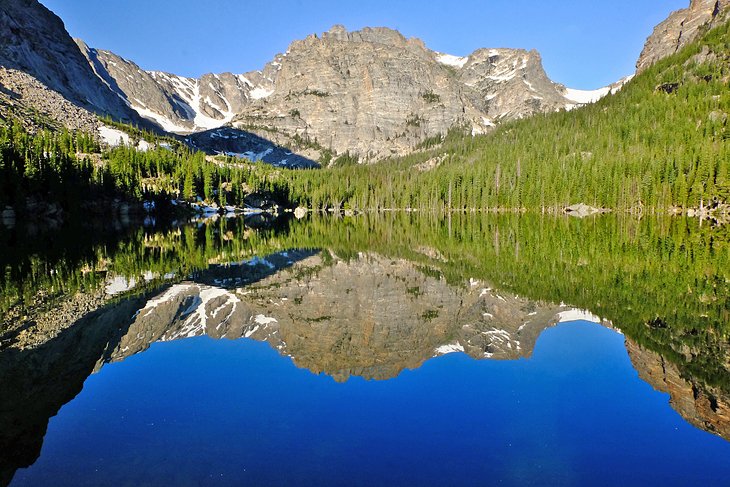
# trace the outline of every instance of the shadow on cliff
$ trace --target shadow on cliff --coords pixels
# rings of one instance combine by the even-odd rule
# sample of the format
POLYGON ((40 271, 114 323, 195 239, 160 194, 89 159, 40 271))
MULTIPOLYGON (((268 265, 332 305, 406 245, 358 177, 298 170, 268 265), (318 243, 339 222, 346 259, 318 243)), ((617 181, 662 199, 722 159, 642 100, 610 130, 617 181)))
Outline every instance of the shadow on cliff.
POLYGON ((192 134, 185 139, 191 147, 211 155, 226 155, 241 158, 245 158, 255 162, 261 161, 274 166, 296 169, 306 169, 319 168, 321 164, 311 159, 298 154, 292 150, 254 133, 227 126, 192 134))

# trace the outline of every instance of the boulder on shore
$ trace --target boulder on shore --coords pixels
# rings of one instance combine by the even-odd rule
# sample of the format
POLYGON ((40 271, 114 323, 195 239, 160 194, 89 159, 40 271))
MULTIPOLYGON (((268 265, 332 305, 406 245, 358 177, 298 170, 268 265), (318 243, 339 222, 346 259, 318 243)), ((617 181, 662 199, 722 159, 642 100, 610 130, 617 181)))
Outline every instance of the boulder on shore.
POLYGON ((583 203, 578 203, 565 208, 564 211, 567 214, 578 218, 582 218, 593 215, 597 213, 601 213, 603 210, 593 207, 589 206, 583 203))
POLYGON ((0 221, 4 225, 10 227, 14 227, 16 220, 16 216, 15 212, 13 208, 8 206, 0 214, 0 221))
POLYGON ((294 214, 295 218, 300 219, 305 217, 308 211, 307 208, 306 208, 299 206, 301 207, 297 207, 294 211, 294 214))

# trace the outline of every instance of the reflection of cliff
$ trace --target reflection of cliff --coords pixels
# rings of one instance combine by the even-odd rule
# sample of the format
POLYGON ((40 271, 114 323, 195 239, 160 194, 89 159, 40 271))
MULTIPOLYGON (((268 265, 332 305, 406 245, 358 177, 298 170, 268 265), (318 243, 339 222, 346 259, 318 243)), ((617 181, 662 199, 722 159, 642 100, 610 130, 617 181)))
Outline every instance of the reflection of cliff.
MULTIPOLYGON (((23 341, 0 352, 0 487, 9 484, 16 470, 33 464, 39 455, 49 419, 56 414, 63 405, 75 397, 81 390, 84 382, 99 361, 104 360, 110 350, 114 349, 118 339, 126 333, 131 317, 140 304, 140 299, 134 299, 115 305, 103 307, 69 323, 65 323, 63 329, 51 330, 41 324, 35 335, 27 329, 23 341)), ((54 310, 49 314, 57 314, 60 310, 54 310)))
POLYGON ((686 377, 680 368, 657 353, 647 349, 627 338, 626 347, 632 362, 640 377, 658 390, 669 394, 672 407, 687 421, 696 427, 721 436, 730 441, 730 394, 719 388, 708 386, 699 381, 686 377))
POLYGON ((376 379, 393 378, 406 368, 414 368, 433 356, 462 350, 476 358, 512 359, 530 355, 540 331, 559 320, 558 312, 565 309, 498 292, 477 281, 464 282, 464 287, 452 287, 436 272, 402 260, 393 260, 370 254, 348 261, 324 254, 291 251, 231 266, 214 267, 196 276, 195 281, 173 285, 152 299, 134 298, 110 305, 102 294, 72 296, 48 313, 39 313, 30 327, 17 330, 0 351, 0 486, 7 485, 17 469, 31 465, 39 455, 49 419, 80 392, 87 377, 105 363, 123 359, 148 348, 151 343, 205 334, 215 338, 250 338, 267 341, 300 366, 344 380, 353 375, 376 379))
MULTIPOLYGON (((461 286, 449 285, 437 270, 400 259, 391 259, 370 252, 345 260, 325 251, 320 253, 288 251, 234 265, 216 266, 195 275, 193 280, 173 285, 152 298, 135 298, 108 305, 107 298, 89 296, 37 318, 34 326, 16 332, 0 354, 0 486, 7 484, 16 469, 32 464, 38 456, 49 418, 80 391, 87 376, 110 361, 119 361, 147 349, 152 343, 202 335, 230 339, 245 337, 267 342, 282 354, 290 356, 298 366, 345 381, 352 376, 385 380, 440 354, 462 351, 477 359, 513 359, 530 356, 540 332, 558 321, 597 318, 560 306, 532 300, 491 289, 487 284, 465 277, 461 286)), ((626 347, 642 378, 672 396, 672 406, 694 425, 730 439, 730 397, 719 390, 682 378, 686 373, 657 354, 642 348, 629 339, 626 347)), ((445 259, 434 253, 433 260, 445 259)))
MULTIPOLYGON (((385 379, 397 376, 405 368, 415 368, 432 356, 461 350, 475 358, 512 359, 529 356, 540 333, 563 308, 498 292, 477 281, 465 282, 463 287, 451 287, 436 272, 403 260, 392 260, 371 253, 346 261, 325 252, 305 259, 246 288, 222 288, 235 282, 235 267, 227 275, 219 273, 214 279, 203 277, 210 285, 189 282, 174 286, 150 301, 139 313, 129 331, 112 355, 111 360, 119 360, 145 349, 153 342, 206 334, 212 337, 233 339, 243 337, 267 341, 283 354, 290 355, 298 366, 342 380, 354 375, 372 379, 385 379)), ((282 259, 301 257, 290 251, 257 263, 279 267, 282 259)))

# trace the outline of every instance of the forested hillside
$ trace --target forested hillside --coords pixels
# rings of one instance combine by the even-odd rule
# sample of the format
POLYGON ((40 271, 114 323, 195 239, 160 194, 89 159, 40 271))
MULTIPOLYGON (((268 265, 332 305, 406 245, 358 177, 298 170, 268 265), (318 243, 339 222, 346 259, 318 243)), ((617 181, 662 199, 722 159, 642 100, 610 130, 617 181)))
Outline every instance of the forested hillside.
POLYGON ((312 207, 339 206, 358 208, 529 208, 561 207, 581 201, 600 207, 623 209, 640 207, 666 210, 672 207, 694 207, 716 198, 727 201, 730 193, 727 117, 730 112, 730 26, 726 24, 711 31, 679 53, 660 62, 633 79, 621 91, 594 104, 577 110, 536 116, 501 127, 490 135, 474 137, 454 133, 438 148, 396 161, 368 167, 354 166, 322 171, 306 171, 288 174, 291 199, 312 207))
POLYGON ((23 212, 32 200, 57 203, 65 210, 77 210, 85 203, 96 203, 102 206, 102 201, 114 197, 133 201, 154 200, 162 201, 177 197, 193 201, 198 197, 224 204, 242 204, 244 197, 253 192, 275 190, 274 180, 277 173, 272 167, 262 164, 234 164, 229 160, 211 161, 201 152, 194 152, 181 145, 162 140, 153 135, 128 127, 124 128, 138 138, 147 137, 152 143, 150 150, 140 151, 131 147, 122 146, 102 151, 98 143, 91 135, 77 132, 43 130, 31 135, 17 123, 12 122, 5 125, 0 124, 0 205, 7 205, 23 212))

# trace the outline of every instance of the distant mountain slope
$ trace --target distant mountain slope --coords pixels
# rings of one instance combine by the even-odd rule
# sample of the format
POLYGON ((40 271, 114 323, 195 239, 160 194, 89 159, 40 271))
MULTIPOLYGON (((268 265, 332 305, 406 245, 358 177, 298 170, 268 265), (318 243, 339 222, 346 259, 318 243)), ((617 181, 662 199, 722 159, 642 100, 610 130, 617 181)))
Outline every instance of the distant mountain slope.
POLYGON ((168 132, 185 134, 219 127, 231 121, 234 115, 239 112, 248 101, 268 91, 259 82, 262 77, 261 73, 254 73, 248 76, 226 73, 218 75, 208 74, 198 79, 184 77, 156 71, 146 72, 133 62, 120 57, 109 51, 92 49, 82 41, 76 38, 76 42, 96 74, 103 80, 106 85, 142 116, 152 121, 168 132))
POLYGON ((63 22, 53 13, 35 0, 1 0, 0 11, 0 66, 8 68, 11 76, 14 70, 26 73, 80 107, 99 113, 107 114, 124 121, 140 121, 138 115, 103 84, 91 69, 76 45, 66 31, 63 22))
POLYGON ((288 149, 310 160, 334 161, 339 156, 351 154, 362 161, 407 154, 429 139, 446 134, 453 127, 464 128, 474 134, 486 133, 501 122, 518 119, 538 113, 569 109, 600 97, 609 90, 586 93, 569 90, 547 78, 538 52, 515 49, 480 49, 464 58, 431 51, 419 39, 407 39, 398 32, 387 28, 366 28, 352 33, 337 25, 326 33, 293 42, 286 53, 278 55, 260 71, 241 74, 207 74, 197 79, 146 70, 108 51, 97 50, 71 38, 60 19, 36 0, 3 0, 0 15, 0 67, 4 68, 0 116, 17 103, 72 128, 91 128, 90 117, 84 113, 84 124, 73 123, 62 100, 47 94, 50 89, 78 107, 119 120, 144 125, 183 135, 197 134, 194 143, 208 152, 242 154, 260 151, 245 144, 252 137, 233 137, 219 148, 220 134, 213 129, 228 125, 268 140, 285 154, 288 149))
POLYGON ((688 45, 677 53, 656 63, 632 79, 620 92, 577 110, 530 117, 502 125, 486 136, 476 137, 454 133, 439 147, 410 155, 392 163, 301 174, 288 174, 288 196, 302 205, 317 208, 416 208, 421 210, 534 209, 549 212, 561 212, 565 207, 582 202, 594 207, 626 211, 639 214, 672 212, 730 221, 730 128, 730 22, 725 22, 688 45))

